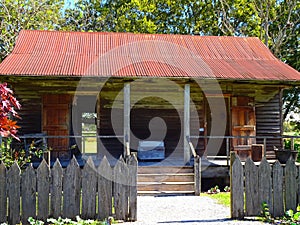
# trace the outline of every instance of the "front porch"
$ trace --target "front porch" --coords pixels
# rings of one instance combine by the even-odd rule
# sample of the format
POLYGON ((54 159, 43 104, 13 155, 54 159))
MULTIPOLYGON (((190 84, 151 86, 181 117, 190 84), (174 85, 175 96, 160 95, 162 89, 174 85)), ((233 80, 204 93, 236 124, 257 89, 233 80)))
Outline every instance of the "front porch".
MULTIPOLYGON (((143 194, 148 193, 154 193, 159 194, 159 187, 158 183, 167 188, 167 191, 161 191, 160 193, 169 194, 173 191, 178 194, 181 186, 183 187, 182 193, 192 193, 191 187, 194 187, 194 161, 198 156, 191 140, 189 143, 189 149, 191 157, 188 163, 185 162, 183 155, 184 148, 182 148, 181 154, 172 154, 161 160, 138 160, 138 171, 141 172, 141 181, 145 186, 145 175, 142 174, 146 172, 147 182, 158 190, 149 192, 142 191, 143 194), (182 168, 186 168, 188 172, 182 172, 182 168), (167 184, 173 187, 166 187, 167 184), (188 180, 190 176, 192 180, 188 180)), ((266 157, 270 163, 274 163, 276 159, 274 156, 274 148, 272 154, 268 151, 263 150, 268 149, 274 138, 278 139, 282 142, 284 139, 288 139, 292 144, 291 148, 294 149, 293 144, 300 136, 282 136, 278 137, 268 136, 224 136, 220 137, 212 136, 192 136, 187 140, 198 139, 209 139, 212 141, 215 139, 222 139, 226 144, 225 152, 228 154, 221 156, 212 154, 217 152, 207 149, 200 159, 200 164, 201 190, 204 191, 216 185, 224 187, 229 185, 230 152, 234 151, 232 139, 245 138, 255 139, 255 142, 261 143, 261 157, 266 157)), ((96 153, 90 153, 86 148, 82 153, 79 149, 71 148, 65 151, 56 151, 51 149, 42 156, 48 161, 49 165, 53 166, 56 160, 59 159, 63 167, 67 167, 72 157, 76 158, 80 167, 83 167, 89 157, 93 157, 92 158, 96 167, 99 165, 104 155, 96 153)), ((41 139, 47 150, 47 144, 49 139, 58 139, 81 140, 82 146, 86 146, 85 141, 90 137, 78 136, 53 136, 39 135, 35 136, 31 135, 25 135, 20 137, 23 143, 38 143, 41 139)), ((123 151, 123 147, 117 157, 110 154, 105 155, 112 167, 122 155, 125 159, 130 154, 137 153, 132 151, 123 151)), ((122 136, 116 137, 94 136, 95 139, 112 138, 122 138, 122 136)), ((42 159, 37 159, 32 164, 37 168, 42 159)), ((236 152, 245 160, 245 152, 236 152)), ((246 154, 250 153, 246 147, 246 154)), ((147 184, 147 191, 150 187, 147 184)), ((253 154, 248 155, 253 157, 253 154)))
POLYGON ((269 161, 273 161, 276 160, 275 149, 280 149, 285 147, 273 145, 274 141, 282 143, 286 141, 290 143, 289 150, 295 150, 295 144, 300 138, 300 136, 290 136, 285 135, 281 136, 199 136, 193 136, 187 137, 188 149, 178 148, 173 151, 170 149, 166 149, 170 153, 162 159, 139 159, 137 154, 138 150, 131 149, 129 143, 120 149, 117 155, 110 153, 109 149, 105 149, 106 154, 103 154, 103 150, 98 150, 96 141, 106 139, 123 139, 125 136, 48 136, 42 133, 34 134, 23 135, 19 137, 21 141, 12 143, 16 149, 25 149, 27 152, 31 146, 36 150, 46 151, 42 156, 50 160, 52 165, 57 159, 64 161, 68 161, 74 156, 78 159, 87 159, 88 157, 92 157, 96 164, 105 156, 113 166, 121 155, 125 158, 132 153, 137 155, 138 162, 139 166, 194 166, 194 158, 200 157, 204 166, 230 166, 230 152, 235 151, 240 157, 242 161, 245 161, 247 157, 251 157, 254 162, 259 161, 264 157, 269 161), (217 143, 225 143, 225 150, 223 144, 219 145, 219 149, 207 149, 199 156, 195 143, 199 143, 199 139, 202 139, 201 142, 212 142, 211 146, 216 146, 213 142, 217 139, 217 143), (48 143, 58 143, 61 139, 68 140, 69 143, 75 143, 75 144, 66 149, 55 149, 48 143), (250 145, 243 145, 233 146, 234 141, 239 139, 251 139, 254 144, 250 145), (91 137, 95 140, 95 149, 89 150, 89 145, 86 144, 91 137), (187 162, 183 156, 187 154, 191 155, 187 162), (219 152, 226 152, 226 155, 220 155, 219 152), (76 143, 79 141, 78 146, 76 143), (185 152, 187 149, 188 153, 185 152), (85 148, 80 147, 85 146, 85 148))

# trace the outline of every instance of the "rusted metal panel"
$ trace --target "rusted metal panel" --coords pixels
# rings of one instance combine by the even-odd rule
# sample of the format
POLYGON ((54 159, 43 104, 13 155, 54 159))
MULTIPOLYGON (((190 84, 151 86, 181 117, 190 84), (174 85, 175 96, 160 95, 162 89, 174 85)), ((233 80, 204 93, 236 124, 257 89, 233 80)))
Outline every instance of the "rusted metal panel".
POLYGON ((245 38, 237 37, 192 36, 186 35, 146 34, 118 33, 41 31, 25 30, 20 32, 15 49, 0 65, 0 75, 58 76, 103 76, 132 77, 142 76, 151 77, 181 77, 234 79, 257 80, 300 81, 300 73, 274 57, 267 47, 257 38, 249 37, 245 38))

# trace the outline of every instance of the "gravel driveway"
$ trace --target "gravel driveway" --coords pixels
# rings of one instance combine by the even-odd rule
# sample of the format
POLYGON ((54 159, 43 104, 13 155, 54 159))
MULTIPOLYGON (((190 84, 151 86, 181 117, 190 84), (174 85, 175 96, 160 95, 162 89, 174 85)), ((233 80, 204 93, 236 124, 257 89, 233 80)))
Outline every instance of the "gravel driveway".
POLYGON ((127 222, 122 224, 131 225, 163 225, 167 224, 174 225, 192 225, 201 224, 226 225, 236 224, 247 225, 245 224, 257 225, 266 224, 261 222, 248 220, 240 221, 230 220, 230 208, 217 204, 215 200, 208 197, 198 196, 169 196, 165 197, 142 196, 138 196, 137 221, 131 223, 127 222))

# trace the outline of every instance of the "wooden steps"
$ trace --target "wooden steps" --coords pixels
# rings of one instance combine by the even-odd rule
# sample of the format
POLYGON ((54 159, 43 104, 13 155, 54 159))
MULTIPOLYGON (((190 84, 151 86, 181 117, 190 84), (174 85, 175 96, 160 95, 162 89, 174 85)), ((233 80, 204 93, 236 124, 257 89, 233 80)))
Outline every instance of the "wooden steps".
POLYGON ((138 178, 137 185, 138 195, 174 195, 191 194, 195 194, 194 187, 194 174, 193 167, 186 166, 182 167, 174 166, 139 166, 138 169, 138 178))

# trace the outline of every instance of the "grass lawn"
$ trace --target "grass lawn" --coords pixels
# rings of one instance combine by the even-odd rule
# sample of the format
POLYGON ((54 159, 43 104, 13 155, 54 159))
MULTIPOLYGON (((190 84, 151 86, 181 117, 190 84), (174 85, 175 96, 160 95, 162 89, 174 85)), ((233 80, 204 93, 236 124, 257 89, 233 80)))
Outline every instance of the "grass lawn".
POLYGON ((219 192, 221 193, 213 194, 201 193, 202 197, 203 196, 209 197, 215 199, 218 203, 228 207, 230 207, 230 192, 219 192))
POLYGON ((85 153, 97 153, 97 143, 96 138, 86 138, 85 143, 85 153))

